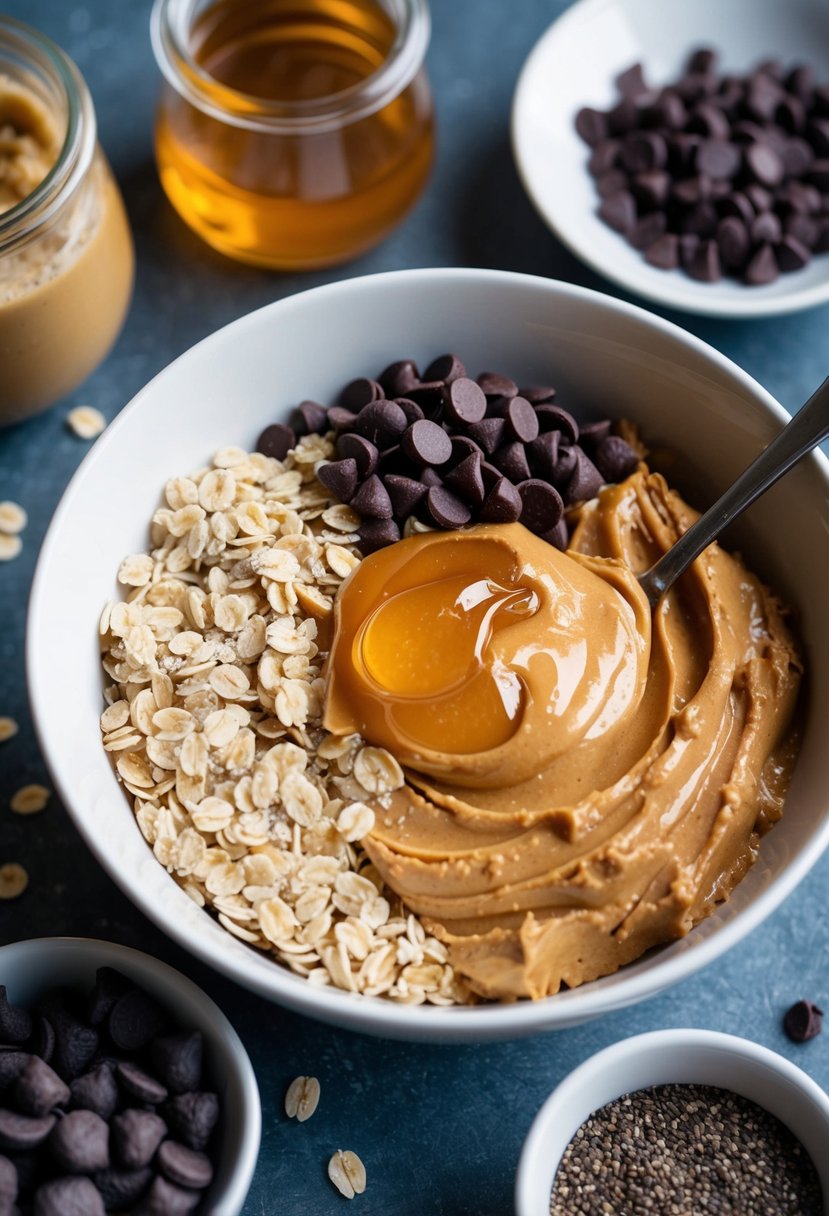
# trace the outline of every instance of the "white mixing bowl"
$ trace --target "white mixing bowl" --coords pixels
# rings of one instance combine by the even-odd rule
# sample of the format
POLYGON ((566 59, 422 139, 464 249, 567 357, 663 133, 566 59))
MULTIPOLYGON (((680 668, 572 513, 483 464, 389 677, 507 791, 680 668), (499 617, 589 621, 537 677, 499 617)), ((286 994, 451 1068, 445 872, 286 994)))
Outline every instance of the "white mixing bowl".
POLYGON ((200 466, 221 445, 253 445, 260 430, 304 397, 330 402, 344 383, 407 356, 424 363, 445 350, 456 351, 471 370, 501 370, 522 382, 553 383, 565 406, 592 416, 628 416, 639 424, 652 447, 672 448, 693 473, 683 487, 700 506, 723 488, 785 423, 787 414, 759 385, 724 357, 680 329, 631 305, 563 283, 494 271, 438 269, 399 272, 330 285, 269 305, 214 334, 172 364, 143 389, 96 443, 66 491, 43 545, 31 598, 26 648, 33 718, 56 785, 82 835, 104 867, 142 910, 187 949, 247 987, 284 1005, 334 1024, 390 1037, 479 1041, 562 1027, 643 999, 686 977, 738 942, 782 902, 829 844, 829 633, 829 464, 819 453, 806 460, 751 510, 737 536, 749 561, 797 607, 810 670, 810 701, 804 742, 783 820, 763 842, 760 859, 726 904, 685 939, 653 952, 614 975, 542 1001, 468 1008, 408 1007, 311 985, 232 936, 181 891, 148 849, 100 742, 99 719, 103 701, 96 626, 104 602, 119 595, 114 576, 123 557, 146 547, 148 523, 167 477, 200 466))

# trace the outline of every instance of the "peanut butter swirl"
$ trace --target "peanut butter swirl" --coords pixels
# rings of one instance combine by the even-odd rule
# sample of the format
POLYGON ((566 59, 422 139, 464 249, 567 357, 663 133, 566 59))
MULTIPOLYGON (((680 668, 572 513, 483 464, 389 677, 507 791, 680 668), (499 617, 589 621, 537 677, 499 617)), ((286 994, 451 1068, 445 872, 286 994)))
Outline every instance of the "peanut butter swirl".
MULTIPOLYGON (((417 634, 398 634, 400 653, 390 659, 390 691, 377 655, 367 680, 347 617, 363 623, 407 581, 398 571, 377 599, 368 585, 372 559, 366 559, 341 593, 329 674, 326 726, 337 731, 359 730, 394 750, 406 767, 407 785, 375 808, 376 827, 364 844, 385 881, 448 947, 452 964, 486 998, 541 997, 610 973, 651 947, 683 935, 728 895, 756 858, 760 834, 779 817, 797 746, 792 723, 803 665, 778 601, 738 559, 712 545, 663 601, 652 620, 634 577, 665 551, 697 516, 661 478, 643 467, 586 507, 565 556, 514 524, 451 534, 455 545, 477 550, 458 574, 479 573, 483 544, 487 576, 505 593, 524 590, 523 612, 481 638, 480 630, 443 633, 437 620, 426 641, 438 660, 431 675, 422 671, 424 605, 420 603, 417 634), (462 701, 472 675, 479 680, 478 695, 447 719, 440 704, 451 684, 462 701), (507 699, 480 695, 494 670, 517 694, 507 699), (418 674, 422 696, 395 701, 405 669, 418 674), (444 636, 449 636, 454 675, 438 687, 444 636), (463 668, 463 642, 474 636, 479 659, 463 668), (492 745, 471 751, 475 731, 492 745)), ((422 601, 430 536, 417 538, 422 601)))

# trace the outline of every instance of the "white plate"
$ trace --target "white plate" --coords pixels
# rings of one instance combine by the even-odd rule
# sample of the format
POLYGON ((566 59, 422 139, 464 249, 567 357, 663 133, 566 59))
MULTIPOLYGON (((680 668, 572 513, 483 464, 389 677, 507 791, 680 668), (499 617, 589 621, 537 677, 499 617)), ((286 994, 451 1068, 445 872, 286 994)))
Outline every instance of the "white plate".
POLYGON ((829 5, 821 0, 580 0, 551 26, 533 49, 519 78, 512 109, 512 143, 517 166, 526 189, 543 219, 570 250, 606 278, 659 304, 701 314, 729 317, 756 317, 800 310, 829 300, 829 254, 818 255, 803 270, 783 275, 769 286, 751 287, 726 277, 714 285, 695 281, 680 270, 667 272, 651 267, 640 253, 597 217, 598 194, 586 167, 590 150, 576 133, 573 119, 582 106, 610 109, 616 95, 614 80, 620 71, 641 61, 648 81, 659 87, 678 77, 692 48, 709 44, 720 51, 723 71, 743 72, 764 59, 776 56, 786 65, 805 60, 814 66, 820 80, 829 81, 829 5))

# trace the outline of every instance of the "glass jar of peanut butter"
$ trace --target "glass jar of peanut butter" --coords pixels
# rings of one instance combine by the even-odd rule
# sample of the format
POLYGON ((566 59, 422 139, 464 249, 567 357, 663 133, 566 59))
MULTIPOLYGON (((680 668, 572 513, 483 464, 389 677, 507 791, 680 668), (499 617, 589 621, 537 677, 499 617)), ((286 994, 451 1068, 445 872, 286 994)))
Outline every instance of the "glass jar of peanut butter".
POLYGON ((414 203, 427 179, 433 155, 432 100, 423 65, 429 34, 427 0, 155 0, 152 18, 153 47, 165 79, 157 116, 156 155, 163 188, 179 214, 205 241, 232 258, 277 269, 304 269, 335 264, 362 253, 385 237, 414 203))
POLYGON ((19 420, 46 408, 81 383, 107 353, 122 325, 131 295, 134 262, 132 242, 120 194, 96 140, 96 119, 90 94, 76 66, 49 38, 11 18, 0 15, 0 425, 19 420))

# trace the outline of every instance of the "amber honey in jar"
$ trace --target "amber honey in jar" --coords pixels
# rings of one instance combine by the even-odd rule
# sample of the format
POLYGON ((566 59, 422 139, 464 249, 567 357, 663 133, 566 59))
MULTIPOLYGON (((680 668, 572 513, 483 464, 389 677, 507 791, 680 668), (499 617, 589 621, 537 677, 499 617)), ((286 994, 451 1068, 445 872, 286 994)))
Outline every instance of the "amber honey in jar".
POLYGON ((131 236, 119 190, 96 139, 96 120, 91 96, 76 66, 49 38, 10 17, 0 16, 0 425, 15 422, 46 408, 80 384, 105 356, 123 324, 132 291, 134 259, 131 236))
POLYGON ((405 215, 426 183, 433 149, 432 101, 423 63, 429 32, 429 14, 424 0, 156 0, 152 17, 153 46, 165 79, 157 115, 156 155, 163 188, 181 217, 208 243, 229 256, 266 267, 296 269, 326 266, 351 258, 382 240, 405 215))

